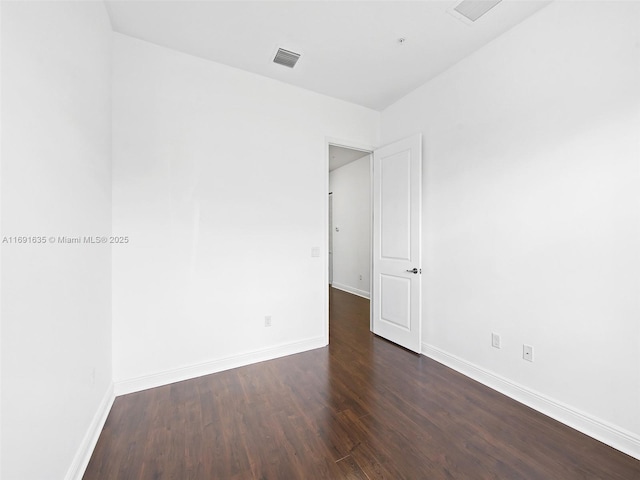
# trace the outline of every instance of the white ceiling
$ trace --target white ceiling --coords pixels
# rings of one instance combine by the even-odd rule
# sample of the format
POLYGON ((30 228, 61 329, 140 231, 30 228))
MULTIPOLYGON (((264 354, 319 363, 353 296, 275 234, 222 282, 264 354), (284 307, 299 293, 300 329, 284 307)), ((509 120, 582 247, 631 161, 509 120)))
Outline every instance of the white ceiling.
POLYGON ((354 161, 370 154, 369 152, 331 145, 329 147, 329 171, 332 171, 354 161))
POLYGON ((504 0, 475 23, 465 23, 451 13, 460 0, 392 1, 266 1, 106 0, 107 8, 115 31, 170 48, 269 77, 310 90, 375 109, 381 110, 481 47, 550 2, 542 0, 504 0), (272 60, 278 47, 302 53, 294 70, 275 64, 272 60), (401 45, 398 38, 406 38, 401 45))

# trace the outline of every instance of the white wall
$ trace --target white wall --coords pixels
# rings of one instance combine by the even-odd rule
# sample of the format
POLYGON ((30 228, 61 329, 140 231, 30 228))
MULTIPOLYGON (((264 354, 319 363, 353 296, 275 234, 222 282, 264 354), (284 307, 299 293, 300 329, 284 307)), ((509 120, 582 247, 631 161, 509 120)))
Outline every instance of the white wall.
MULTIPOLYGON (((111 214, 110 113, 110 88, 111 30, 104 6, 101 2, 2 2, 2 236, 107 235, 110 231, 111 214)), ((111 260, 110 246, 80 245, 22 245, 2 244, 2 475, 3 480, 58 479, 79 474, 101 413, 108 407, 111 385, 111 260)))
POLYGON ((580 413, 585 414, 583 428, 639 457, 640 453, 640 185, 639 165, 640 151, 640 3, 556 2, 385 110, 382 117, 382 144, 421 130, 424 134, 424 268, 424 352, 517 394, 520 385, 522 397, 578 424, 580 413), (521 360, 523 343, 534 345, 534 364, 521 360), (502 350, 490 347, 491 331, 502 334, 502 350))
POLYGON ((368 298, 370 293, 371 236, 370 157, 369 155, 330 172, 330 185, 329 189, 333 194, 333 286, 368 298), (336 227, 340 228, 338 232, 334 231, 336 227))
POLYGON ((270 357, 320 346, 326 343, 326 293, 327 137, 346 139, 357 143, 376 144, 380 113, 283 84, 279 82, 116 34, 115 38, 113 214, 114 233, 130 236, 131 244, 113 251, 114 375, 118 392, 130 391, 270 357), (272 315, 272 327, 264 328, 264 315, 272 315), (311 256, 312 247, 322 247, 319 259, 311 256))

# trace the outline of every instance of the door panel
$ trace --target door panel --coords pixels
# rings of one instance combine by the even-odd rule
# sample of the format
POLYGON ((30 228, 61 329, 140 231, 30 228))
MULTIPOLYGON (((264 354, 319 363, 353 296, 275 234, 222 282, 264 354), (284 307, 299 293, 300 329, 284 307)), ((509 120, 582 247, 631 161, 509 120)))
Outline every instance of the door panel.
POLYGON ((421 175, 421 136, 417 135, 375 150, 373 157, 373 313, 373 332, 414 352, 420 352, 421 332, 421 175))
POLYGON ((380 287, 381 309, 380 317, 382 321, 392 323, 404 329, 410 330, 410 292, 411 288, 409 279, 382 274, 380 277, 380 287))
POLYGON ((406 150, 383 158, 380 162, 380 217, 381 239, 381 257, 410 260, 410 227, 411 223, 410 214, 410 187, 410 154, 406 150))

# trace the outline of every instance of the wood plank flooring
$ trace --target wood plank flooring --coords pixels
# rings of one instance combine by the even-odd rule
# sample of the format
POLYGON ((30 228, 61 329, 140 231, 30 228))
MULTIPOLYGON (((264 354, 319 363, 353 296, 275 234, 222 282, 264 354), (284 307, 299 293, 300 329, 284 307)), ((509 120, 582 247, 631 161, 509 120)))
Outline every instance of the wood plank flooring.
POLYGON ((577 479, 640 480, 640 462, 518 403, 423 356, 415 355, 369 333, 369 301, 331 288, 331 334, 329 347, 119 397, 116 399, 85 474, 84 480, 113 479, 123 480, 172 479, 180 480, 407 479, 577 479))

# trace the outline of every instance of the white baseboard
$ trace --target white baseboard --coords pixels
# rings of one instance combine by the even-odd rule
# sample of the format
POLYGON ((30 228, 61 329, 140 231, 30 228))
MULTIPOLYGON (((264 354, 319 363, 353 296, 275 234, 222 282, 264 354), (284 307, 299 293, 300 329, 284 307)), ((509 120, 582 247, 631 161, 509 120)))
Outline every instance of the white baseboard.
POLYGON ((423 354, 495 390, 552 418, 604 443, 635 458, 640 460, 640 436, 578 410, 570 406, 527 388, 460 358, 441 350, 436 347, 423 343, 422 348, 423 354))
POLYGON ((115 394, 119 396, 194 378, 259 362, 273 359, 327 346, 326 338, 322 336, 269 348, 188 366, 160 372, 135 378, 117 381, 115 383, 115 394))
POLYGON ((337 283, 332 283, 332 287, 346 292, 354 294, 367 299, 370 299, 370 293, 366 291, 358 289, 354 287, 349 286, 337 283))
POLYGON ((81 480, 89 463, 92 454, 103 428, 115 399, 113 382, 111 383, 106 392, 78 449, 70 467, 67 472, 64 480, 81 480))

